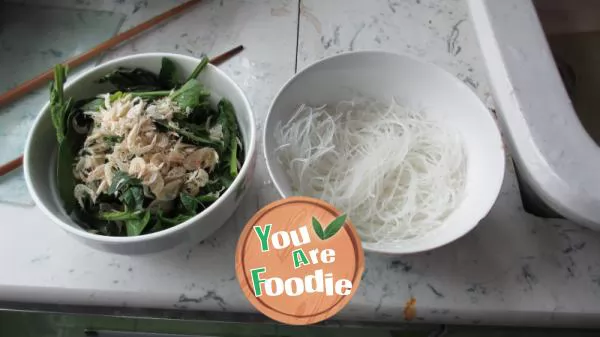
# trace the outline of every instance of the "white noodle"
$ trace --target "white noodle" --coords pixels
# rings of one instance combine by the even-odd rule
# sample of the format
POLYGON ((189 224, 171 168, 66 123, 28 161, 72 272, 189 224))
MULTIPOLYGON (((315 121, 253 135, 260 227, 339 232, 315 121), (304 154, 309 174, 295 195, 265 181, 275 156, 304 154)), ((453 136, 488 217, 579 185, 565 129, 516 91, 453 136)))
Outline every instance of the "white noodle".
POLYGON ((276 154, 291 180, 295 194, 310 196, 325 200, 348 213, 363 240, 370 242, 396 242, 421 236, 441 225, 443 221, 460 203, 464 190, 466 171, 466 160, 460 135, 428 118, 425 113, 412 111, 401 106, 394 100, 388 105, 367 98, 338 102, 334 111, 326 106, 314 108, 302 104, 287 123, 277 125, 275 135, 277 145, 276 154))

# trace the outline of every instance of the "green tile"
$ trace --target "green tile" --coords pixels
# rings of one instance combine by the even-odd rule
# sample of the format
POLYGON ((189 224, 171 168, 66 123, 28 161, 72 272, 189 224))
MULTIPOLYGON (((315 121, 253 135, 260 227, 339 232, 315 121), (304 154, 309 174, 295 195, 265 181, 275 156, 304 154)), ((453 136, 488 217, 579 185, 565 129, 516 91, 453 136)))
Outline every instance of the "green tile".
POLYGON ((443 336, 446 337, 477 337, 481 336, 490 337, 502 337, 504 336, 517 337, 595 337, 600 336, 600 330, 569 329, 565 329, 557 328, 553 329, 547 328, 522 328, 500 327, 477 327, 455 326, 449 326, 443 336))
POLYGON ((44 315, 34 315, 26 313, 16 312, 0 312, 0 336, 21 337, 54 337, 59 335, 59 331, 52 317, 44 315))
POLYGON ((274 324, 258 324, 236 323, 208 322, 204 321, 172 320, 144 319, 137 320, 136 331, 141 332, 167 333, 176 334, 190 334, 216 336, 225 336, 229 337, 260 336, 274 334, 276 330, 274 324))

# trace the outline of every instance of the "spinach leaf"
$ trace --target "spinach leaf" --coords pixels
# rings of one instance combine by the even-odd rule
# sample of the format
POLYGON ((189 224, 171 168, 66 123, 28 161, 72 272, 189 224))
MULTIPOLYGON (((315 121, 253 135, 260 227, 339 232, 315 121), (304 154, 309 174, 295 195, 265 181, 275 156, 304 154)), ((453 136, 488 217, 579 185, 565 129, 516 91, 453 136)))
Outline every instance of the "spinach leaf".
POLYGON ((107 194, 114 194, 122 189, 127 187, 132 184, 136 185, 141 183, 141 181, 128 175, 125 171, 118 171, 113 175, 112 183, 109 187, 107 194))
POLYGON ((125 225, 126 232, 128 236, 135 236, 140 235, 150 221, 150 212, 146 211, 136 211, 134 212, 127 210, 123 211, 119 211, 101 212, 98 215, 99 219, 114 222, 119 221, 123 221, 125 225))
POLYGON ((92 210, 88 208, 83 209, 76 207, 69 215, 72 220, 79 225, 84 229, 90 232, 103 235, 120 235, 118 226, 107 221, 102 219, 100 215, 92 210))
POLYGON ((66 135, 68 119, 68 115, 72 107, 72 98, 65 100, 63 88, 67 74, 67 68, 61 64, 57 64, 54 69, 54 78, 50 88, 50 109, 51 117, 57 136, 58 144, 62 143, 66 135))
POLYGON ((223 128, 223 140, 227 148, 228 146, 229 156, 228 160, 229 166, 229 173, 232 178, 236 177, 238 173, 237 146, 237 141, 238 127, 234 108, 231 102, 224 98, 218 102, 219 118, 223 128))
POLYGON ((92 100, 83 105, 81 108, 84 111, 99 111, 102 106, 103 108, 104 104, 104 99, 102 98, 96 98, 92 100))
POLYGON ((183 207, 187 214, 194 215, 197 213, 198 203, 199 202, 190 195, 186 193, 180 193, 180 201, 183 207))
POLYGON ((193 215, 181 214, 179 214, 174 217, 166 217, 160 213, 159 212, 158 217, 161 222, 161 224, 166 225, 172 226, 177 225, 193 217, 193 215))
POLYGON ((107 236, 123 236, 122 229, 122 222, 118 222, 102 221, 93 228, 87 230, 88 232, 107 236))
POLYGON ((210 203, 214 202, 218 199, 219 195, 219 193, 208 193, 203 195, 197 196, 196 195, 195 200, 201 203, 204 202, 210 203))
POLYGON ((204 146, 209 146, 213 147, 218 150, 222 149, 221 148, 221 143, 218 141, 214 141, 204 137, 199 136, 188 130, 179 126, 174 123, 166 123, 159 121, 155 121, 155 123, 158 127, 178 133, 182 137, 191 143, 195 145, 204 146))
POLYGON ((74 196, 75 180, 72 173, 74 161, 79 147, 85 138, 85 135, 79 133, 72 127, 75 119, 78 113, 73 107, 71 98, 65 102, 62 86, 66 79, 66 69, 60 65, 55 66, 55 79, 51 89, 51 115, 57 131, 58 149, 56 172, 56 180, 58 192, 67 213, 71 213, 76 206, 76 200, 74 196))
POLYGON ((190 75, 182 86, 177 90, 171 94, 170 92, 164 90, 170 90, 177 87, 176 78, 176 69, 174 64, 169 60, 165 58, 162 60, 161 72, 157 81, 161 83, 162 87, 150 88, 138 88, 141 90, 125 90, 118 87, 120 90, 129 91, 143 91, 136 95, 147 99, 154 97, 160 97, 170 95, 173 100, 187 113, 191 113, 195 109, 200 107, 205 108, 210 107, 209 97, 211 92, 206 91, 202 85, 196 79, 201 71, 205 68, 209 61, 208 57, 204 56, 199 64, 190 75))
POLYGON ((209 193, 201 195, 194 197, 186 193, 180 193, 180 200, 183 210, 187 214, 193 216, 199 212, 198 207, 200 206, 202 210, 206 209, 209 205, 217 200, 219 196, 219 192, 214 193, 209 193))
POLYGON ((119 171, 114 175, 112 183, 108 190, 108 194, 115 194, 125 207, 126 210, 133 211, 142 210, 144 199, 143 187, 139 179, 131 177, 126 173, 122 171, 119 171))
POLYGON ((177 75, 178 75, 176 66, 174 62, 168 58, 163 57, 161 63, 161 67, 158 78, 162 86, 166 88, 177 88, 180 84, 177 79, 177 75))
POLYGON ((59 143, 58 150, 56 173, 56 180, 58 192, 68 215, 76 207, 77 203, 74 195, 75 181, 73 174, 73 165, 77 150, 73 137, 69 137, 70 133, 60 145, 59 143))
MULTIPOLYGON (((101 107, 104 107, 105 103, 104 97, 96 97, 94 98, 81 100, 76 102, 75 106, 79 108, 80 110, 85 111, 99 111, 101 107)), ((116 91, 110 95, 110 103, 114 102, 122 97, 123 97, 124 93, 120 91, 116 91)))
POLYGON ((209 194, 220 196, 222 193, 224 191, 232 184, 233 180, 227 174, 222 171, 224 171, 222 167, 219 167, 215 172, 216 179, 209 181, 207 185, 203 188, 209 194))
POLYGON ((135 97, 140 97, 143 99, 151 100, 167 96, 171 94, 171 90, 161 90, 157 91, 137 92, 133 92, 129 93, 131 94, 135 97))
POLYGON ((158 216, 151 218, 151 223, 153 220, 153 223, 150 228, 148 232, 148 233, 152 233, 161 231, 167 228, 167 227, 164 226, 160 217, 158 216))
POLYGON ((143 209, 144 195, 143 188, 140 184, 139 186, 131 186, 127 189, 123 191, 119 198, 119 200, 125 205, 126 209, 135 210, 139 210, 143 209))
POLYGON ((202 125, 190 122, 185 119, 181 118, 173 118, 173 119, 178 127, 193 133, 195 136, 207 139, 212 141, 210 138, 210 134, 206 127, 202 125))
POLYGON ((204 89, 204 88, 199 82, 193 79, 186 82, 182 87, 177 90, 171 95, 171 99, 184 111, 190 112, 201 105, 206 103, 210 97, 210 93, 204 89))
POLYGON ((125 221, 126 231, 128 236, 137 236, 141 234, 150 221, 150 212, 144 211, 142 216, 134 219, 130 219, 125 221))
MULTIPOLYGON (((218 112, 212 108, 210 101, 208 99, 203 102, 195 108, 190 112, 186 119, 189 123, 205 125, 206 126, 208 120, 210 123, 209 127, 212 127, 217 122, 218 112)), ((208 130, 207 133, 208 136, 208 130)))
POLYGON ((100 212, 98 215, 99 219, 103 220, 112 221, 122 221, 136 219, 140 218, 140 215, 144 212, 138 211, 133 212, 131 211, 110 211, 106 212, 100 212))
POLYGON ((99 83, 109 82, 120 91, 126 92, 145 91, 153 91, 167 89, 172 89, 169 87, 164 87, 160 82, 157 76, 153 73, 147 70, 140 68, 130 68, 120 67, 105 75, 98 80, 99 83))

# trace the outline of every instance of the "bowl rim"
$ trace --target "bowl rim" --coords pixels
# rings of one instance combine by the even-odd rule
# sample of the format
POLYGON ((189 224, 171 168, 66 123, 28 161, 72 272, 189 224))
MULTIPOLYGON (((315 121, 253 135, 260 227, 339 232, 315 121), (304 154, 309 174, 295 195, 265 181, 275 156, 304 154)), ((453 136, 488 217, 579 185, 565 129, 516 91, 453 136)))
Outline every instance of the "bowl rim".
MULTIPOLYGON (((281 198, 289 197, 284 194, 279 182, 274 178, 273 167, 275 164, 275 155, 268 152, 266 139, 271 136, 267 134, 268 130, 267 125, 272 116, 274 106, 280 96, 290 85, 311 68, 336 58, 352 56, 359 54, 383 55, 406 59, 435 69, 452 81, 456 83, 461 87, 468 89, 469 94, 475 99, 483 111, 488 111, 487 115, 493 123, 495 132, 487 137, 496 137, 500 144, 504 144, 502 139, 500 130, 497 122, 492 114, 482 101, 477 94, 462 81, 445 69, 431 62, 425 61, 408 54, 381 50, 369 49, 354 51, 348 51, 322 58, 313 62, 292 76, 278 91, 272 100, 267 113, 262 132, 263 139, 262 148, 265 158, 266 165, 269 176, 281 198)), ((445 246, 459 239, 471 231, 488 215, 498 198, 503 184, 506 167, 505 161, 506 153, 504 146, 501 146, 496 153, 501 164, 499 171, 499 179, 494 179, 494 184, 489 186, 489 190, 493 197, 489 205, 479 211, 474 218, 479 218, 463 230, 453 232, 444 242, 431 244, 425 244, 417 248, 408 249, 404 248, 399 244, 397 248, 393 249, 373 247, 370 243, 364 242, 361 237, 362 248, 367 252, 376 253, 388 256, 406 255, 419 253, 428 251, 445 246)))
MULTIPOLYGON (((34 131, 42 121, 45 114, 49 114, 49 99, 42 107, 32 125, 25 144, 24 163, 24 174, 27 187, 35 203, 42 211, 47 216, 64 230, 77 236, 105 244, 115 244, 148 242, 159 238, 173 235, 186 229, 215 209, 227 198, 232 195, 246 177, 250 168, 249 162, 253 160, 256 150, 256 123, 252 107, 243 91, 224 71, 209 63, 207 67, 230 83, 234 89, 240 96, 248 114, 250 124, 248 138, 249 147, 245 153, 245 160, 248 164, 243 165, 238 174, 224 194, 207 208, 189 219, 179 224, 161 231, 137 236, 127 237, 106 236, 90 233, 82 229, 67 224, 50 211, 38 196, 37 190, 33 187, 29 173, 32 168, 29 157, 29 152, 33 145, 33 139, 34 131)), ((90 76, 94 73, 111 67, 125 61, 147 58, 155 58, 170 57, 173 61, 184 60, 200 63, 201 59, 192 56, 174 53, 162 52, 149 52, 132 54, 110 60, 85 70, 65 83, 65 90, 69 89, 83 79, 90 76)), ((50 189, 55 189, 55 186, 50 186, 50 189)))

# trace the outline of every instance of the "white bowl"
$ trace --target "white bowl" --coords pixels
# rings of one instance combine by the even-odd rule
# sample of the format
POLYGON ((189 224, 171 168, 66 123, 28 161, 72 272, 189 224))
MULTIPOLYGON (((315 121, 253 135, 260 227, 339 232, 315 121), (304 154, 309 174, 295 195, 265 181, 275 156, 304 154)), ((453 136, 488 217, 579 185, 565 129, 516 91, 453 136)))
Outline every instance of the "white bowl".
MULTIPOLYGON (((55 179, 57 142, 50 116, 49 103, 44 106, 36 119, 27 139, 24 156, 24 169, 27 186, 36 204, 51 220, 72 235, 93 247, 108 251, 125 254, 149 253, 167 249, 185 241, 198 242, 209 236, 227 220, 237 207, 241 198, 251 181, 256 159, 255 142, 255 124, 253 114, 249 103, 241 89, 221 70, 209 64, 198 77, 199 81, 211 91, 211 99, 216 103, 221 97, 225 97, 231 101, 234 107, 241 131, 245 153, 243 166, 233 183, 219 199, 202 212, 190 219, 176 226, 154 233, 133 237, 112 237, 93 234, 82 229, 67 216, 57 194, 55 179)), ((110 85, 95 83, 101 76, 119 67, 140 67, 157 73, 160 69, 162 57, 168 57, 176 64, 183 80, 199 63, 200 59, 182 55, 166 53, 145 53, 119 58, 98 66, 73 79, 69 79, 65 86, 65 96, 77 99, 87 98, 110 90, 110 85)))
POLYGON ((422 109, 460 133, 463 139, 467 156, 467 173, 465 197, 459 206, 445 220, 441 226, 421 237, 394 244, 362 243, 365 251, 394 254, 414 253, 429 250, 450 243, 473 229, 492 207, 499 193, 504 174, 504 149, 499 130, 491 113, 471 90, 462 82, 437 66, 419 61, 410 57, 381 51, 360 51, 341 54, 318 61, 297 74, 285 84, 272 102, 264 129, 264 151, 270 176, 282 197, 288 197, 294 195, 288 176, 276 158, 274 132, 277 122, 287 122, 302 103, 314 106, 337 103, 342 100, 349 100, 359 94, 384 101, 390 101, 393 96, 404 104, 415 109, 422 109))

